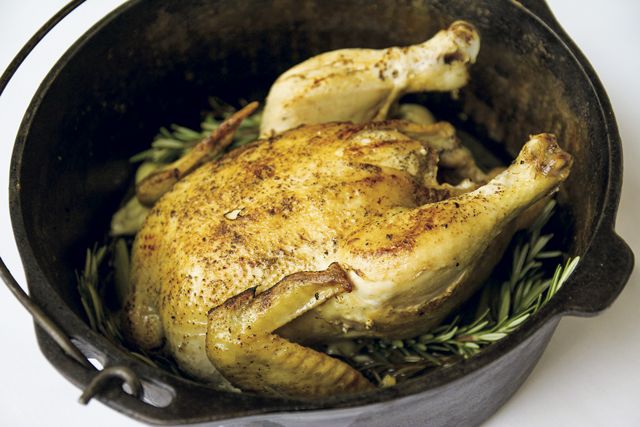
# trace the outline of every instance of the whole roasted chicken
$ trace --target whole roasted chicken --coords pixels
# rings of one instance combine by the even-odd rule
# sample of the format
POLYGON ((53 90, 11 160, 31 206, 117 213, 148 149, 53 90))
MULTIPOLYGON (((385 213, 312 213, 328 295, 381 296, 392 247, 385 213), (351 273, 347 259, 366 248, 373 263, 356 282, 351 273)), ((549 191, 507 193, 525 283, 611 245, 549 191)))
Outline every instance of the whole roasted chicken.
MULTIPOLYGON (((213 162, 207 159, 222 150, 241 121, 255 106, 240 111, 186 157, 147 178, 138 188, 139 199, 153 206, 134 243, 131 274, 133 289, 126 308, 126 333, 131 340, 145 349, 165 347, 185 371, 210 382, 228 381, 236 387, 265 394, 311 398, 325 395, 367 390, 373 387, 361 374, 343 362, 312 348, 317 344, 361 336, 400 338, 417 335, 434 325, 474 292, 495 266, 526 210, 556 190, 569 173, 572 158, 561 150, 550 133, 532 136, 511 166, 489 179, 476 165, 468 150, 460 145, 449 123, 418 123, 405 120, 372 120, 412 84, 365 97, 367 113, 357 112, 357 100, 350 99, 342 112, 323 120, 324 102, 332 102, 332 77, 340 87, 344 76, 321 69, 338 57, 357 69, 367 70, 374 55, 385 57, 385 52, 352 50, 315 58, 317 76, 326 73, 324 95, 316 97, 318 115, 309 110, 307 80, 298 77, 284 92, 277 81, 268 99, 263 126, 265 138, 233 151, 213 162), (439 170, 456 179, 443 182, 439 170)), ((475 58, 479 38, 471 25, 458 22, 436 36, 436 40, 455 40, 424 51, 423 72, 429 62, 441 71, 417 79, 424 88, 454 89, 466 83, 466 66, 475 58), (442 79, 456 84, 435 84, 431 79, 442 79)), ((367 78, 358 79, 358 90, 366 94, 367 78)), ((403 61, 401 54, 394 51, 393 61, 403 61)))

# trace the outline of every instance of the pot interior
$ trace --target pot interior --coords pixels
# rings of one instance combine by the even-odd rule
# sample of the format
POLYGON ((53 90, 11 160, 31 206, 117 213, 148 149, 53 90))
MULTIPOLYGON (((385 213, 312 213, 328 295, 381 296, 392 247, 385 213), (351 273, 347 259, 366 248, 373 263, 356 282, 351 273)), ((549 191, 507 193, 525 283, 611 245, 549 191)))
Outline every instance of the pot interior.
POLYGON ((555 132, 562 146, 575 157, 575 166, 561 194, 564 249, 573 254, 583 254, 593 231, 606 188, 608 156, 602 116, 587 78, 565 48, 540 22, 510 2, 448 0, 395 2, 295 0, 222 2, 218 1, 138 0, 125 5, 93 29, 66 54, 43 84, 22 125, 14 158, 14 175, 21 186, 17 199, 25 232, 36 262, 52 288, 78 316, 85 318, 75 287, 75 271, 81 267, 86 248, 104 237, 110 220, 131 182, 134 170, 127 158, 147 147, 159 128, 175 122, 196 127, 211 95, 229 101, 263 99, 272 81, 287 68, 315 54, 348 46, 378 48, 422 42, 458 18, 474 23, 482 36, 478 63, 472 67, 471 83, 455 99, 449 94, 428 94, 413 96, 441 118, 474 135, 498 153, 514 155, 531 133, 555 132))

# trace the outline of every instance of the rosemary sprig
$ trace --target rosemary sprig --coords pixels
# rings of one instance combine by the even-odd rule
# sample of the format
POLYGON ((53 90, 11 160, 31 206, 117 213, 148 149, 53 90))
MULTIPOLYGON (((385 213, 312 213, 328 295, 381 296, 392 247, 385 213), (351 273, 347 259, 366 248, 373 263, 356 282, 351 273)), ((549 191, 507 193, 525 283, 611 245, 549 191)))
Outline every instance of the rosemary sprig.
MULTIPOLYGON (((175 124, 171 124, 168 128, 162 127, 153 140, 150 148, 134 155, 130 159, 131 163, 148 162, 163 164, 171 163, 181 157, 200 141, 205 138, 236 110, 231 106, 216 98, 211 98, 210 103, 212 110, 206 114, 198 130, 175 124)), ((244 120, 235 134, 234 141, 228 149, 232 149, 241 146, 258 138, 261 114, 257 113, 244 120)))
POLYGON ((84 268, 82 273, 76 273, 77 285, 83 307, 91 328, 104 336, 117 346, 126 351, 131 355, 149 365, 162 368, 178 375, 182 375, 175 362, 160 353, 128 348, 121 333, 118 318, 118 311, 122 306, 123 298, 128 290, 128 283, 129 255, 127 244, 123 239, 118 239, 107 246, 95 246, 91 249, 87 249, 84 268), (110 257, 114 275, 113 282, 106 280, 108 275, 101 275, 100 272, 103 262, 110 257), (115 293, 119 306, 114 310, 110 309, 105 302, 111 293, 115 293))
POLYGON ((541 308, 561 289, 579 262, 579 256, 557 266, 553 276, 545 278, 542 260, 562 256, 560 251, 544 251, 551 238, 551 234, 541 235, 542 229, 553 213, 555 202, 551 201, 525 235, 520 237, 513 251, 512 270, 506 281, 486 285, 477 304, 474 318, 467 323, 463 322, 461 316, 457 316, 448 323, 436 327, 428 333, 409 339, 402 340, 364 339, 354 340, 350 345, 340 344, 328 346, 328 353, 341 357, 378 384, 384 386, 392 385, 399 381, 412 377, 433 367, 445 366, 476 355, 486 346, 502 339, 514 331, 541 308))
POLYGON ((106 292, 104 281, 100 280, 100 275, 99 271, 102 263, 106 257, 108 250, 107 246, 100 246, 94 245, 93 249, 87 249, 85 259, 84 269, 81 274, 76 272, 77 286, 80 296, 82 304, 92 329, 102 334, 114 343, 118 343, 122 342, 122 336, 119 329, 115 315, 109 310, 104 301, 106 292))

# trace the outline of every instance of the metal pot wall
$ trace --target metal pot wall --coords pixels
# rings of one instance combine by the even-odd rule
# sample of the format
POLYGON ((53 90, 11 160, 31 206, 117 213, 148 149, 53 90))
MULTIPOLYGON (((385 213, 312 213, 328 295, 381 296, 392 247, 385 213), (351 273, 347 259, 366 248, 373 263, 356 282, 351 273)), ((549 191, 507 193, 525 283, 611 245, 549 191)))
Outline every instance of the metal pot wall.
MULTIPOLYGON (((10 198, 13 227, 25 268, 32 299, 86 355, 94 355, 106 365, 124 366, 141 377, 145 391, 144 401, 111 387, 97 398, 121 412, 151 423, 192 423, 234 418, 242 424, 258 417, 289 425, 346 421, 358 425, 407 425, 428 420, 429 425, 468 425, 487 419, 518 388, 536 363, 563 314, 593 315, 611 304, 628 279, 634 257, 613 230, 621 183, 621 147, 610 104, 591 67, 556 23, 544 4, 536 2, 452 1, 350 2, 280 0, 275 2, 241 1, 232 3, 204 1, 133 0, 110 14, 72 47, 49 74, 30 105, 17 139, 11 167, 10 198), (74 286, 74 273, 88 243, 100 239, 132 176, 127 157, 143 148, 161 125, 171 122, 194 122, 212 94, 228 99, 261 99, 278 73, 313 54, 342 47, 381 47, 421 42, 455 19, 465 19, 477 25, 482 37, 481 55, 472 70, 471 83, 455 101, 444 95, 421 96, 418 100, 500 151, 514 154, 529 133, 554 131, 577 161, 560 197, 565 228, 564 249, 583 258, 575 274, 555 298, 517 332, 468 361, 436 371, 400 387, 380 390, 375 393, 304 402, 222 393, 134 361, 87 326, 74 286), (462 111, 469 120, 459 120, 462 111)), ((70 380, 84 389, 96 373, 68 357, 40 328, 36 330, 43 354, 70 380)))

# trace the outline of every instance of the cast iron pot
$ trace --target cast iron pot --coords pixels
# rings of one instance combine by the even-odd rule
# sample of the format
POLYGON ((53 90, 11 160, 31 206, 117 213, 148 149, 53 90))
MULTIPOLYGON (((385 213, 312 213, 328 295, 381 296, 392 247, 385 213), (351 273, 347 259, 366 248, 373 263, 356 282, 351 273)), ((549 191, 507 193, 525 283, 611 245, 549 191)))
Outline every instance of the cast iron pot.
MULTIPOLYGON (((544 2, 438 0, 379 2, 365 1, 223 1, 133 0, 108 15, 72 46, 45 79, 31 103, 18 133, 11 165, 10 202, 12 221, 32 300, 85 355, 140 377, 144 391, 140 399, 124 392, 121 387, 104 387, 96 398, 115 409, 140 420, 157 424, 204 423, 227 419, 241 424, 260 420, 289 425, 338 422, 359 425, 475 425, 486 419, 515 392, 539 359, 562 315, 593 315, 610 305, 625 285, 632 268, 633 254, 613 230, 622 177, 621 145, 613 113, 605 93, 590 65, 555 21, 544 2), (74 271, 81 265, 86 247, 101 239, 132 177, 128 157, 146 147, 160 126, 175 122, 195 125, 211 94, 227 100, 263 98, 271 82, 286 68, 316 53, 344 47, 382 47, 422 42, 457 18, 476 24, 482 39, 481 52, 469 85, 456 101, 447 95, 428 95, 416 97, 444 118, 490 144, 498 152, 515 154, 530 133, 555 132, 564 146, 575 158, 574 170, 560 195, 564 234, 562 246, 572 256, 582 256, 578 269, 553 300, 516 332, 471 359, 403 384, 367 394, 334 397, 308 402, 221 392, 140 363, 88 328, 75 287, 74 271)), ((69 357, 42 329, 36 328, 39 344, 47 359, 74 384, 85 389, 97 371, 69 357)))

